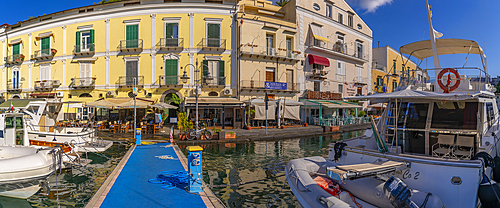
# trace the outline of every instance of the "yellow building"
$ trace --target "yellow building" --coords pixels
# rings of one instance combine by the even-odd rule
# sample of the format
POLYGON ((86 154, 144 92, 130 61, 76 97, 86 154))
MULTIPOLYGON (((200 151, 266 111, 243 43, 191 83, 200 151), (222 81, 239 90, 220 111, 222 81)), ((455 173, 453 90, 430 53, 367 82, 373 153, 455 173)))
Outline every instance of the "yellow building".
POLYGON ((138 97, 164 102, 169 100, 173 94, 184 100, 195 95, 194 84, 202 83, 201 97, 220 98, 229 98, 235 96, 232 78, 233 67, 232 44, 234 0, 211 0, 189 3, 193 1, 162 1, 141 0, 132 2, 127 1, 99 4, 62 11, 19 22, 13 25, 4 25, 0 30, 0 68, 4 69, 0 77, 2 95, 5 99, 43 97, 57 97, 64 101, 75 101, 88 102, 103 98, 131 97, 134 86, 139 90, 138 97))
POLYGON ((400 84, 401 77, 407 78, 410 80, 418 82, 429 78, 426 72, 421 70, 415 63, 404 56, 401 56, 399 52, 389 46, 373 48, 372 74, 373 86, 373 93, 394 92, 400 84))
POLYGON ((299 52, 294 49, 295 46, 296 23, 284 20, 285 13, 281 7, 273 5, 271 1, 261 0, 244 0, 239 2, 239 10, 238 17, 240 25, 240 62, 239 60, 241 76, 240 80, 241 100, 246 100, 250 98, 263 97, 267 91, 269 97, 274 98, 285 98, 296 100, 296 96, 299 91, 297 84, 297 74, 296 69, 299 58, 299 52))

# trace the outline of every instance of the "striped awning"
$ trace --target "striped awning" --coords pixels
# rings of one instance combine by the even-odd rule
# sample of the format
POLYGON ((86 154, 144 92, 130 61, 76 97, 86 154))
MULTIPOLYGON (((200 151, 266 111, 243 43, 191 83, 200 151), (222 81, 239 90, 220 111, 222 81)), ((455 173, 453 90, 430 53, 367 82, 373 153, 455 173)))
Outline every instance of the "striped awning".
POLYGON ((327 42, 329 42, 329 41, 326 34, 325 29, 319 26, 312 24, 310 26, 313 36, 315 39, 327 42))

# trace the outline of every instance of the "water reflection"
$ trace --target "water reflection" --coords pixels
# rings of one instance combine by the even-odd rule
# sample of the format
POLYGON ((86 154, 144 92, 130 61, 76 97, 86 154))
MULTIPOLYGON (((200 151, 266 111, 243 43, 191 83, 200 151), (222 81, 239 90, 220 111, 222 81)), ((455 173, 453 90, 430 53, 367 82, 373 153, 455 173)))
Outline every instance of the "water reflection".
MULTIPOLYGON (((219 188, 215 187, 211 188, 215 195, 221 199, 228 207, 268 207, 277 198, 272 207, 301 207, 295 198, 286 181, 284 174, 284 168, 289 160, 303 157, 316 156, 328 157, 328 145, 334 141, 362 135, 365 131, 356 131, 347 133, 307 138, 288 139, 275 141, 259 141, 243 143, 221 144, 217 144, 201 145, 204 149, 203 154, 203 178, 206 184, 214 185, 244 183, 257 180, 268 179, 263 181, 255 182, 240 186, 232 186, 219 188)), ((179 146, 185 152, 185 146, 179 146)))

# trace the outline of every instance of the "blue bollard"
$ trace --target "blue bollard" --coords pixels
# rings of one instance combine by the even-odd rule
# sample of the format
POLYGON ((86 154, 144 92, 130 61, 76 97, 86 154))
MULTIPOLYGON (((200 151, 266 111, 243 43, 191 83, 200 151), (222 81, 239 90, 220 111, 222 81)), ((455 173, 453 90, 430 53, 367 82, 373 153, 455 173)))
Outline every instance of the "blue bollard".
POLYGON ((141 145, 141 128, 136 128, 135 134, 136 138, 136 145, 141 145))
POLYGON ((196 193, 201 192, 203 191, 202 182, 202 152, 203 148, 199 146, 189 146, 185 149, 187 149, 188 157, 188 171, 190 178, 189 185, 189 189, 190 193, 196 193))

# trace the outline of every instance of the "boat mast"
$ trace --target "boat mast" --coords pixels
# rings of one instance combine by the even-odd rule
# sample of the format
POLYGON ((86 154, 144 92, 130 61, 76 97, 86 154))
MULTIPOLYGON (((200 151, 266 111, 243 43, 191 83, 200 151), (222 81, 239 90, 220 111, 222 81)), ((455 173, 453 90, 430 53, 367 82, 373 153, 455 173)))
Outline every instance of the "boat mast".
MULTIPOLYGON (((428 5, 428 0, 426 0, 427 12, 428 20, 429 24, 430 38, 432 48, 434 64, 434 68, 439 69, 441 68, 438 56, 435 37, 435 31, 432 25, 432 16, 429 3, 428 5)), ((435 73, 436 75, 440 73, 441 70, 436 70, 435 73)))

